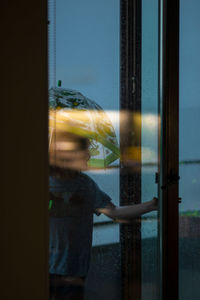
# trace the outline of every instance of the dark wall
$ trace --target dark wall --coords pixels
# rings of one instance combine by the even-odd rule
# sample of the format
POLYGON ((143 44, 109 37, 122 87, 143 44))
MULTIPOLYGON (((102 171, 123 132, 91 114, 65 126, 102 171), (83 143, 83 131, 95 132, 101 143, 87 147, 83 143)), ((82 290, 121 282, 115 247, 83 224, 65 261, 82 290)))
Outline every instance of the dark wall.
POLYGON ((47 216, 48 184, 48 132, 47 59, 47 2, 42 0, 27 1, 23 0, 17 1, 2 1, 1 8, 1 76, 1 151, 1 187, 0 230, 1 241, 0 254, 1 278, 1 299, 40 300, 47 299, 48 281, 48 262, 47 251, 48 243, 47 239, 48 235, 47 216))

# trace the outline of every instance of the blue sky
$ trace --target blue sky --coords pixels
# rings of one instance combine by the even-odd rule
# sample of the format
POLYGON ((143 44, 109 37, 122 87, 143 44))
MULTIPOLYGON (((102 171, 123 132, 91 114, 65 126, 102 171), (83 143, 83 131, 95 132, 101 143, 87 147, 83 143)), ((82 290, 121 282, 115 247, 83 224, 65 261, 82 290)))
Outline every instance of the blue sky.
MULTIPOLYGON (((96 101, 105 110, 112 110, 119 111, 119 75, 120 67, 119 60, 120 48, 119 39, 120 21, 119 0, 56 0, 56 80, 61 79, 63 87, 79 90, 83 94, 96 101)), ((200 61, 199 57, 200 49, 200 20, 199 16, 200 6, 200 0, 180 0, 180 108, 181 112, 180 117, 180 135, 181 149, 185 149, 185 156, 193 157, 195 151, 195 159, 200 151, 198 147, 190 147, 187 145, 195 145, 196 136, 195 132, 199 124, 198 117, 199 112, 193 113, 192 109, 200 109, 200 86, 199 79, 200 61), (187 139, 184 138, 187 131, 187 139)), ((142 16, 142 101, 143 111, 156 114, 157 110, 157 71, 158 67, 157 34, 157 0, 142 0, 143 11, 142 16)), ((143 130, 143 146, 153 144, 156 148, 156 130, 153 137, 143 130)), ((50 48, 51 56, 53 52, 50 48)))
POLYGON ((119 106, 119 0, 103 0, 99 1, 89 0, 75 0, 71 1, 61 0, 56 1, 57 16, 56 41, 57 46, 56 55, 57 79, 61 79, 63 87, 79 90, 85 95, 94 100, 105 109, 116 110, 119 106))
POLYGON ((199 81, 200 75, 200 19, 199 15, 200 11, 200 0, 181 0, 180 3, 180 102, 182 108, 187 107, 200 107, 200 83, 199 81))
MULTIPOLYGON (((103 0, 99 1, 89 0, 72 0, 68 1, 64 0, 57 0, 56 3, 56 73, 57 80, 61 79, 64 87, 80 90, 84 94, 93 99, 106 109, 118 109, 119 105, 119 16, 119 0, 103 0)), ((200 61, 199 57, 200 49, 200 20, 199 16, 200 6, 200 0, 180 0, 180 93, 181 105, 183 108, 200 106, 199 102, 200 88, 199 79, 200 61)), ((143 88, 144 104, 151 106, 155 106, 155 98, 157 90, 156 78, 157 66, 157 43, 156 39, 157 15, 157 0, 143 0, 143 88)))

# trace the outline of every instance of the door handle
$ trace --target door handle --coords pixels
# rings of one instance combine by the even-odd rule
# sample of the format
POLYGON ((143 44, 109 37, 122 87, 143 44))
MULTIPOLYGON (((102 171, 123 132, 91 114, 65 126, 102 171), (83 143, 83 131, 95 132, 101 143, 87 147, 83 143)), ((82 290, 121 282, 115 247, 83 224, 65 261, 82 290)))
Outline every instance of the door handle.
POLYGON ((167 176, 167 183, 169 184, 173 184, 177 183, 180 179, 180 176, 175 172, 171 169, 169 174, 167 176))
POLYGON ((165 183, 162 187, 161 185, 161 189, 165 189, 169 186, 175 184, 180 180, 180 176, 173 170, 171 169, 169 173, 166 177, 166 185, 165 183))

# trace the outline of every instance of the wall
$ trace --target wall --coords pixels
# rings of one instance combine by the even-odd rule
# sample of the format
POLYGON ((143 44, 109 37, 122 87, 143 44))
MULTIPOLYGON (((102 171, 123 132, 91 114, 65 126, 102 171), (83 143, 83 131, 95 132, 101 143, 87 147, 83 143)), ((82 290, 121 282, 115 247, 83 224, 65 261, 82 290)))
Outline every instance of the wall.
POLYGON ((47 219, 48 181, 48 133, 47 58, 47 2, 38 0, 30 1, 22 0, 18 1, 4 1, 1 6, 1 56, 1 72, 2 76, 1 85, 1 186, 0 232, 1 240, 0 254, 1 276, 1 299, 40 300, 48 299, 47 265, 48 267, 47 247, 48 243, 47 238, 48 234, 47 219))

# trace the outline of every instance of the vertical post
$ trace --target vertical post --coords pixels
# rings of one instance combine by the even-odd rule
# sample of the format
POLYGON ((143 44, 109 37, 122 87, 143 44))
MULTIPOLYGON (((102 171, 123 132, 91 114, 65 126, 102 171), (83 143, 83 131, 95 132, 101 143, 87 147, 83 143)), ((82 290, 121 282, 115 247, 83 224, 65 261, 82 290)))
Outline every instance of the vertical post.
MULTIPOLYGON (((121 113, 120 144, 122 156, 120 175, 120 193, 121 205, 127 205, 133 203, 141 203, 141 0, 121 0, 121 83, 121 94, 120 92, 121 113), (131 152, 133 156, 127 158, 131 152)), ((120 230, 121 242, 122 270, 122 299, 127 300, 141 300, 141 221, 139 218, 133 225, 121 225, 121 232, 120 230)))
POLYGON ((160 92, 161 134, 160 146, 161 152, 160 183, 160 194, 161 198, 160 209, 160 241, 161 289, 161 296, 163 300, 174 299, 178 299, 178 212, 178 199, 179 149, 178 145, 179 137, 179 0, 170 1, 164 0, 160 0, 160 37, 161 35, 160 44, 160 92))

